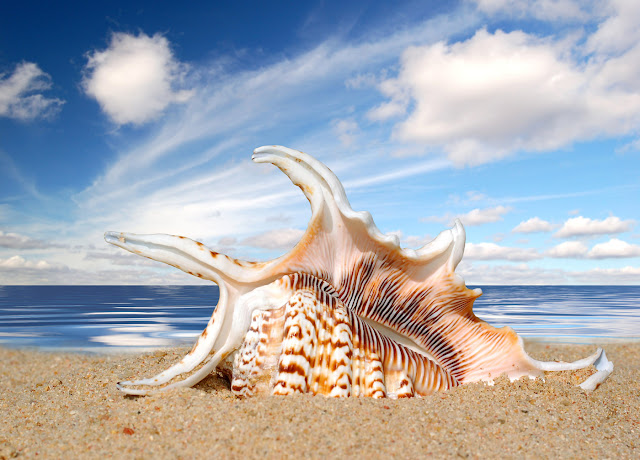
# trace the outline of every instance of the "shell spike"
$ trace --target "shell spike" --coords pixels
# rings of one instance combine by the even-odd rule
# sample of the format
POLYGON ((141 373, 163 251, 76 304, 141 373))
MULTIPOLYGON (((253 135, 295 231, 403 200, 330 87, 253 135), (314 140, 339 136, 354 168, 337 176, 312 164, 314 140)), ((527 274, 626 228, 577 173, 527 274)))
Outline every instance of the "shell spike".
POLYGON ((154 392, 167 390, 172 388, 193 386, 204 378, 226 358, 240 347, 247 331, 254 311, 260 309, 270 309, 284 304, 291 295, 286 285, 275 283, 269 285, 256 288, 242 295, 230 294, 222 287, 219 302, 206 328, 200 336, 194 348, 180 361, 168 369, 151 378, 134 381, 119 382, 117 386, 119 390, 125 393, 135 395, 142 395, 154 392), (179 377, 183 380, 171 381, 179 377))
POLYGON ((466 237, 466 233, 461 221, 459 219, 455 219, 454 226, 451 230, 453 242, 453 246, 450 258, 449 259, 451 266, 453 272, 462 259, 464 253, 466 237))
POLYGON ((185 374, 193 370, 201 362, 197 362, 191 369, 186 364, 184 359, 165 371, 151 378, 134 381, 124 381, 116 383, 117 389, 126 394, 135 395, 145 395, 156 392, 182 387, 190 387, 201 381, 204 378, 225 358, 228 353, 229 349, 224 349, 219 351, 209 358, 203 366, 183 379, 167 385, 164 385, 179 375, 185 374))
POLYGON ((223 285, 225 281, 231 284, 238 280, 243 281, 252 276, 260 277, 259 272, 264 264, 246 262, 234 259, 211 250, 201 243, 185 237, 162 234, 138 234, 114 232, 105 232, 105 238, 107 242, 133 253, 174 266, 189 274, 213 281, 219 285, 223 285))
MULTIPOLYGON (((220 342, 227 342, 223 329, 225 319, 228 308, 228 298, 226 289, 221 288, 218 304, 205 329, 199 337, 192 350, 177 363, 153 377, 139 380, 118 382, 117 388, 127 394, 142 395, 178 386, 188 386, 188 381, 195 373, 182 380, 169 385, 164 385, 177 377, 190 373, 207 359, 216 345, 220 346, 220 342), (147 388, 138 388, 142 386, 147 388)), ((218 350, 203 367, 214 361, 217 363, 222 359, 218 350)))
POLYGON ((597 372, 578 386, 586 390, 593 390, 609 376, 613 370, 613 363, 608 360, 604 351, 602 348, 598 348, 594 354, 586 358, 569 363, 563 362, 550 362, 538 361, 530 358, 533 365, 538 369, 544 371, 553 371, 576 370, 585 368, 591 365, 595 367, 597 372))
POLYGON ((353 212, 350 206, 343 187, 335 175, 331 170, 314 158, 302 152, 280 146, 264 146, 254 150, 253 161, 257 163, 272 163, 288 176, 293 183, 301 189, 310 203, 312 214, 312 221, 316 220, 321 214, 323 210, 327 210, 330 214, 346 210, 353 212))

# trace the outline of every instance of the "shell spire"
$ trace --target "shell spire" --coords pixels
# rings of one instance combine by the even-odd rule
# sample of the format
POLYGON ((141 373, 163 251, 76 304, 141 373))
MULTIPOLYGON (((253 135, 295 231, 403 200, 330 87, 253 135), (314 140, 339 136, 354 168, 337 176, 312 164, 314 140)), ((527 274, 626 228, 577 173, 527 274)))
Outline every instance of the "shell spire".
MULTIPOLYGON (((521 338, 508 326, 498 329, 475 317, 472 308, 474 300, 482 294, 481 289, 469 290, 455 270, 464 253, 465 231, 460 221, 418 250, 401 248, 396 237, 382 234, 368 212, 356 212, 351 208, 341 183, 331 170, 310 155, 281 146, 265 146, 254 150, 253 162, 272 163, 285 173, 302 191, 310 202, 312 215, 306 232, 292 251, 272 261, 261 263, 242 262, 211 251, 201 244, 187 238, 164 235, 138 235, 108 232, 105 236, 107 241, 135 253, 170 264, 190 274, 213 281, 220 286, 220 300, 208 325, 191 352, 179 363, 154 378, 119 384, 126 393, 144 394, 154 387, 167 388, 194 384, 216 367, 228 365, 232 357, 245 356, 245 364, 234 362, 232 374, 246 368, 260 352, 256 341, 263 324, 275 321, 283 332, 275 340, 279 345, 263 356, 271 373, 284 372, 275 365, 276 357, 270 355, 288 344, 284 317, 296 317, 325 318, 328 312, 340 312, 353 338, 356 330, 368 337, 360 348, 352 343, 346 356, 360 353, 398 357, 381 365, 387 380, 398 366, 396 359, 405 360, 405 368, 431 369, 449 383, 441 388, 482 380, 490 381, 504 373, 513 379, 526 375, 535 378, 547 370, 573 369, 596 363, 598 374, 585 385, 593 388, 607 377, 613 368, 600 349, 590 358, 574 363, 545 363, 534 360, 525 353, 521 338), (304 288, 291 286, 297 273, 308 281, 304 288), (297 310, 292 303, 296 296, 306 299, 297 310), (421 365, 407 363, 417 359, 421 365)), ((307 356, 311 375, 319 358, 309 350, 307 356)), ((320 328, 314 334, 328 334, 327 330, 320 328)), ((311 348, 323 347, 316 340, 311 348)), ((415 380, 412 385, 426 385, 415 380)))

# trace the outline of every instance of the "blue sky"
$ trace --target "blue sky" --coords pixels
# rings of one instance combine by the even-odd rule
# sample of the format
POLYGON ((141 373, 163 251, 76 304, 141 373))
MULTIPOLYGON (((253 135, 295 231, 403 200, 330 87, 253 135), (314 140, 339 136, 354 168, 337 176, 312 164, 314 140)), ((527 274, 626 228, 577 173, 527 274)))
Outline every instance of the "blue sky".
POLYGON ((379 229, 398 235, 403 246, 420 247, 460 217, 468 233, 465 256, 458 270, 468 284, 640 284, 640 28, 640 6, 633 0, 582 2, 567 0, 470 0, 459 2, 201 2, 184 6, 147 3, 45 5, 27 2, 2 6, 0 17, 0 284, 180 284, 201 282, 188 275, 109 246, 101 237, 106 230, 185 235, 235 257, 262 260, 280 255, 295 245, 311 215, 304 197, 275 167, 250 162, 252 149, 265 144, 279 144, 308 152, 327 164, 343 182, 354 210, 370 210, 379 229))

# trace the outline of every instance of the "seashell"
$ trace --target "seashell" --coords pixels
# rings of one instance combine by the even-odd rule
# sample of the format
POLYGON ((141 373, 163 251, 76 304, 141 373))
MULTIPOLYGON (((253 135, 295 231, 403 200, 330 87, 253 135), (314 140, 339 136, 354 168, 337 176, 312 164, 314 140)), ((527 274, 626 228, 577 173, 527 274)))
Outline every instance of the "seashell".
POLYGON ((463 255, 466 234, 460 221, 418 250, 400 248, 397 237, 381 234, 369 213, 352 211, 340 181, 324 164, 304 153, 281 146, 266 146, 255 149, 252 161, 275 164, 301 189, 311 204, 312 216, 305 234, 292 251, 272 261, 256 263, 237 260, 207 249, 202 243, 180 236, 135 234, 106 232, 105 241, 142 256, 172 265, 194 276, 215 282, 220 288, 220 301, 193 349, 175 365, 151 378, 117 383, 123 393, 139 395, 177 387, 192 386, 216 369, 230 378, 232 392, 238 395, 310 393, 334 396, 404 397, 425 395, 470 382, 491 381, 503 373, 512 379, 541 377, 545 371, 573 370, 595 365, 597 372, 580 385, 585 389, 595 389, 614 369, 601 348, 592 356, 572 363, 536 361, 526 354, 521 338, 509 327, 495 328, 473 315, 472 304, 482 293, 480 289, 469 290, 455 270, 463 255))

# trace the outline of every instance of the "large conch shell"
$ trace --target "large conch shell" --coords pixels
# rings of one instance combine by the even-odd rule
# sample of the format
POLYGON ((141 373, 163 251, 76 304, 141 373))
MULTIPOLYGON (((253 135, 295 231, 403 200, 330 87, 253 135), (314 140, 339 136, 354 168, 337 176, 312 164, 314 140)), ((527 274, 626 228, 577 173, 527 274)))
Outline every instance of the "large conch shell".
POLYGON ((601 349, 589 357, 572 363, 535 361, 525 353, 521 339, 510 327, 495 328, 473 315, 472 303, 482 293, 480 289, 469 290, 454 271, 463 256, 466 235, 460 221, 419 250, 401 249, 397 237, 381 234, 369 213, 352 211, 340 181, 326 166, 305 153, 279 146, 266 146, 254 150, 253 162, 275 164, 301 189, 311 204, 312 216, 304 236, 292 251, 272 261, 259 263, 240 261, 212 251, 200 243, 181 236, 135 234, 106 232, 105 241, 142 256, 172 265, 194 276, 215 282, 220 288, 220 301, 194 347, 181 361, 152 378, 117 383, 123 393, 139 395, 177 387, 193 386, 217 368, 231 378, 231 389, 236 395, 309 393, 336 396, 402 397, 424 395, 470 382, 490 381, 504 373, 513 380, 522 376, 537 377, 548 371, 579 369, 594 364, 597 372, 580 385, 592 390, 611 373, 613 366, 601 349))

